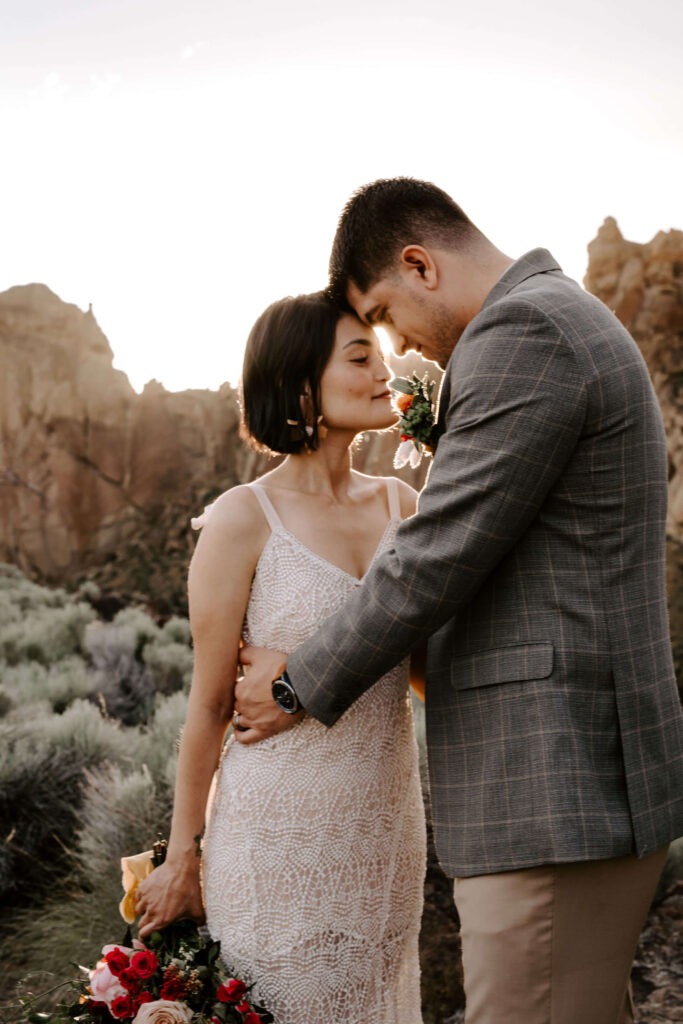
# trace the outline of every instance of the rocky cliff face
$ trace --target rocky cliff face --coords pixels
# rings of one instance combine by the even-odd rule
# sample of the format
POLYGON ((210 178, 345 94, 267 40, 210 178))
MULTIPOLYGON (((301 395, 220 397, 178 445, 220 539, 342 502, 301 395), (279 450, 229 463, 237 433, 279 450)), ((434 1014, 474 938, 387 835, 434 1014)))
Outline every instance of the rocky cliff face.
POLYGON ((226 384, 218 392, 197 390, 171 394, 154 381, 138 396, 123 373, 113 368, 111 348, 92 314, 66 304, 42 284, 12 288, 0 296, 0 559, 17 564, 32 577, 48 582, 70 583, 94 572, 105 584, 118 586, 126 595, 163 594, 161 604, 183 602, 184 582, 162 579, 167 559, 186 565, 189 546, 187 519, 212 495, 255 473, 259 460, 236 440, 239 416, 235 392, 226 384))
POLYGON ((647 245, 625 241, 614 219, 607 218, 594 241, 589 244, 589 265, 584 285, 613 310, 637 342, 647 362, 662 411, 667 435, 669 461, 668 568, 669 609, 674 656, 680 689, 683 696, 683 231, 659 232, 647 245))
POLYGON ((625 241, 614 219, 607 217, 596 238, 589 245, 589 267, 584 281, 585 287, 610 307, 636 340, 646 360, 661 407, 667 433, 670 471, 669 534, 683 543, 683 231, 660 232, 647 245, 625 241))

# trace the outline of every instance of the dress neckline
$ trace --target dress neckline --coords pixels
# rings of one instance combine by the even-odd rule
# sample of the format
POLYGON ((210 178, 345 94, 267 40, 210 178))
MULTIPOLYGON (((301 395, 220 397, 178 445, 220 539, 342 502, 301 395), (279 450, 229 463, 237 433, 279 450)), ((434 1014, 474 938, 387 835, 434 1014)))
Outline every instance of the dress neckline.
POLYGON ((384 543, 392 523, 401 524, 400 504, 398 494, 398 481, 392 477, 386 481, 387 486, 389 509, 390 514, 384 529, 368 565, 361 577, 355 576, 310 548, 304 541, 285 527, 265 489, 262 485, 256 482, 249 484, 249 488, 257 499, 271 529, 271 537, 278 532, 286 535, 317 561, 331 568, 356 583, 361 583, 372 567, 384 543))
POLYGON ((361 577, 355 576, 328 559, 314 551, 298 537, 280 523, 271 528, 271 533, 263 549, 262 554, 273 537, 278 533, 285 534, 309 555, 317 561, 332 569, 357 584, 361 584, 373 566, 383 547, 391 526, 400 521, 391 516, 387 522, 376 548, 366 569, 361 577))

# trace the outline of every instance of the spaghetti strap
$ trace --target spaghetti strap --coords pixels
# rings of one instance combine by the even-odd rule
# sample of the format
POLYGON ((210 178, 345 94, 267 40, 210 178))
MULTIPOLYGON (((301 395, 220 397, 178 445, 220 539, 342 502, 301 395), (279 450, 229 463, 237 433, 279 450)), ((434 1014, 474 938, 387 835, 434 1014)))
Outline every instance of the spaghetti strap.
POLYGON ((282 523, 275 510, 263 487, 255 482, 248 485, 259 502, 269 525, 273 531, 282 528, 282 523))
POLYGON ((401 514, 400 501, 398 487, 398 480, 394 477, 390 477, 386 479, 387 485, 389 509, 391 519, 402 519, 401 514))

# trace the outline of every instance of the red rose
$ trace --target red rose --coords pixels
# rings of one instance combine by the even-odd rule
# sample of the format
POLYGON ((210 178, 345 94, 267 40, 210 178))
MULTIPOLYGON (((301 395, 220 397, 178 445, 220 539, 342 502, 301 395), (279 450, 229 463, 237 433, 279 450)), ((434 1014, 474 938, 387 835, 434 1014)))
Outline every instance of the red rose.
POLYGON ((142 1004, 149 1002, 154 1001, 154 996, 150 992, 146 991, 141 991, 134 1001, 134 1011, 136 1014, 142 1004))
POLYGON ((235 1009, 242 1014, 250 1012, 251 1008, 249 1003, 246 1000, 241 1002, 236 1005, 235 1009))
POLYGON ((243 1024, 261 1024, 261 1018, 257 1013, 252 1011, 245 1016, 243 1020, 243 1024))
POLYGON ((136 973, 138 978, 148 978, 155 972, 158 966, 158 960, 155 954, 149 950, 144 950, 134 953, 131 959, 131 967, 136 973))
POLYGON ((133 1001, 130 994, 123 996, 119 996, 114 999, 110 1005, 109 1009, 112 1016, 120 1019, 131 1018, 134 1013, 134 1008, 133 1001))
POLYGON ((134 969, 130 965, 120 971, 118 978, 121 985, 129 992, 136 991, 139 987, 140 980, 134 969))
POLYGON ((246 991, 246 984, 242 981, 235 979, 229 979, 226 983, 218 988, 217 995, 218 1000, 227 1003, 233 1003, 242 999, 246 991))
POLYGON ((121 971, 129 966, 129 960, 127 954, 117 946, 112 950, 105 954, 104 958, 112 975, 119 976, 121 971))
POLYGON ((176 1001, 181 1000, 185 995, 185 990, 182 979, 170 975, 164 982, 161 988, 159 998, 163 1000, 176 1001))

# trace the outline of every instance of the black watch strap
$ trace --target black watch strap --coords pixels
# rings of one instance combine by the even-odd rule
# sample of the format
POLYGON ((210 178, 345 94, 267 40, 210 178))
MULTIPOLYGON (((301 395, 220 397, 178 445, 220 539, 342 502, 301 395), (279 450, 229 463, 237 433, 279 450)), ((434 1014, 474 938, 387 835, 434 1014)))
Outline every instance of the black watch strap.
POLYGON ((301 709, 301 705, 293 686, 285 670, 283 673, 276 679, 272 682, 272 693, 273 699, 279 708, 288 714, 294 714, 301 709))

